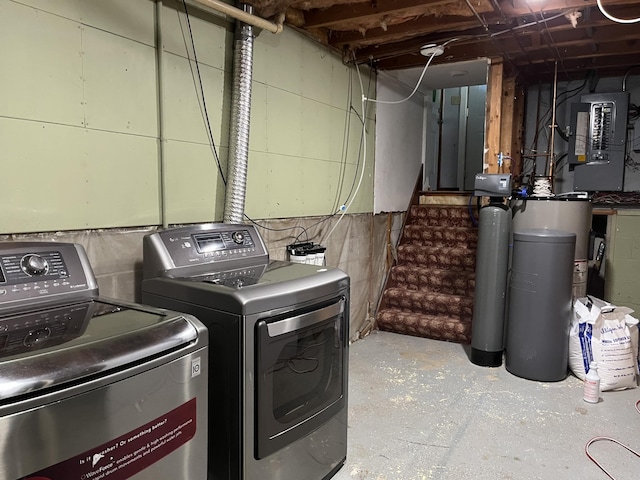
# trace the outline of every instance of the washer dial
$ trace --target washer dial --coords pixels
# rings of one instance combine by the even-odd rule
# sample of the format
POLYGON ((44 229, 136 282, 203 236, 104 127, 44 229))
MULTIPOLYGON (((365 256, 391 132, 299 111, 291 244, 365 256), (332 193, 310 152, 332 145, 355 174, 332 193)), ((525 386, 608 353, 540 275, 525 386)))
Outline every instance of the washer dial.
POLYGON ((49 264, 46 259, 36 254, 28 254, 23 257, 21 263, 21 269, 27 274, 31 276, 36 276, 43 275, 47 273, 49 269, 49 264))

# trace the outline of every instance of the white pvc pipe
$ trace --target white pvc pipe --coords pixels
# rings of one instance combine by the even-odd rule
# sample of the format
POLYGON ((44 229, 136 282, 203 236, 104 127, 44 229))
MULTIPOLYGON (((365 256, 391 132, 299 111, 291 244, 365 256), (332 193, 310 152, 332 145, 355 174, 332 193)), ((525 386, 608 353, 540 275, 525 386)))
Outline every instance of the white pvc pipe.
POLYGON ((278 15, 276 22, 272 22, 252 14, 248 13, 243 10, 230 5, 219 0, 192 0, 190 1, 204 6, 222 13, 237 20, 239 20, 247 24, 270 32, 276 34, 283 32, 284 14, 278 15))

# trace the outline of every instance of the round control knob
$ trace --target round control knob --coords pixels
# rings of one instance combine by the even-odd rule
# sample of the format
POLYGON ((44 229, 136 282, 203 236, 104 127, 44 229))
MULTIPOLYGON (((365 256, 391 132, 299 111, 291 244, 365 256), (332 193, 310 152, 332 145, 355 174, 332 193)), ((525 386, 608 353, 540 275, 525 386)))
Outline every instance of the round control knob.
POLYGON ((232 233, 232 238, 235 243, 239 244, 243 244, 244 242, 244 234, 241 232, 237 231, 232 233))
POLYGON ((39 255, 35 254, 30 254, 23 257, 21 264, 22 270, 29 275, 35 276, 44 274, 48 271, 49 265, 47 261, 39 255))

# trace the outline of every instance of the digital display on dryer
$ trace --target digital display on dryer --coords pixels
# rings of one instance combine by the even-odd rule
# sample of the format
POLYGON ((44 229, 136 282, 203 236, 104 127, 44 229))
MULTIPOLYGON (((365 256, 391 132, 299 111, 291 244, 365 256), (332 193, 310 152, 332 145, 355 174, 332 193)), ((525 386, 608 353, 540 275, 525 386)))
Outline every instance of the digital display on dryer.
POLYGON ((207 234, 202 234, 193 236, 197 249, 199 253, 208 253, 225 249, 225 243, 220 233, 209 233, 207 234))

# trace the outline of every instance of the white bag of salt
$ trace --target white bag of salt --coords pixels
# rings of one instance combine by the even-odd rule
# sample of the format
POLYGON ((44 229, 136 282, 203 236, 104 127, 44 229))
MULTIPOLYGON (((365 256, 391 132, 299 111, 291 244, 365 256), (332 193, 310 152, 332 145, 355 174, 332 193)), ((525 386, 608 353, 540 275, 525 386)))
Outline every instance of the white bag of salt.
POLYGON ((592 297, 575 300, 569 338, 569 365, 573 373, 583 381, 592 361, 597 362, 601 383, 601 391, 623 389, 636 387, 639 375, 638 352, 638 320, 632 316, 633 310, 626 307, 618 307, 592 297))

